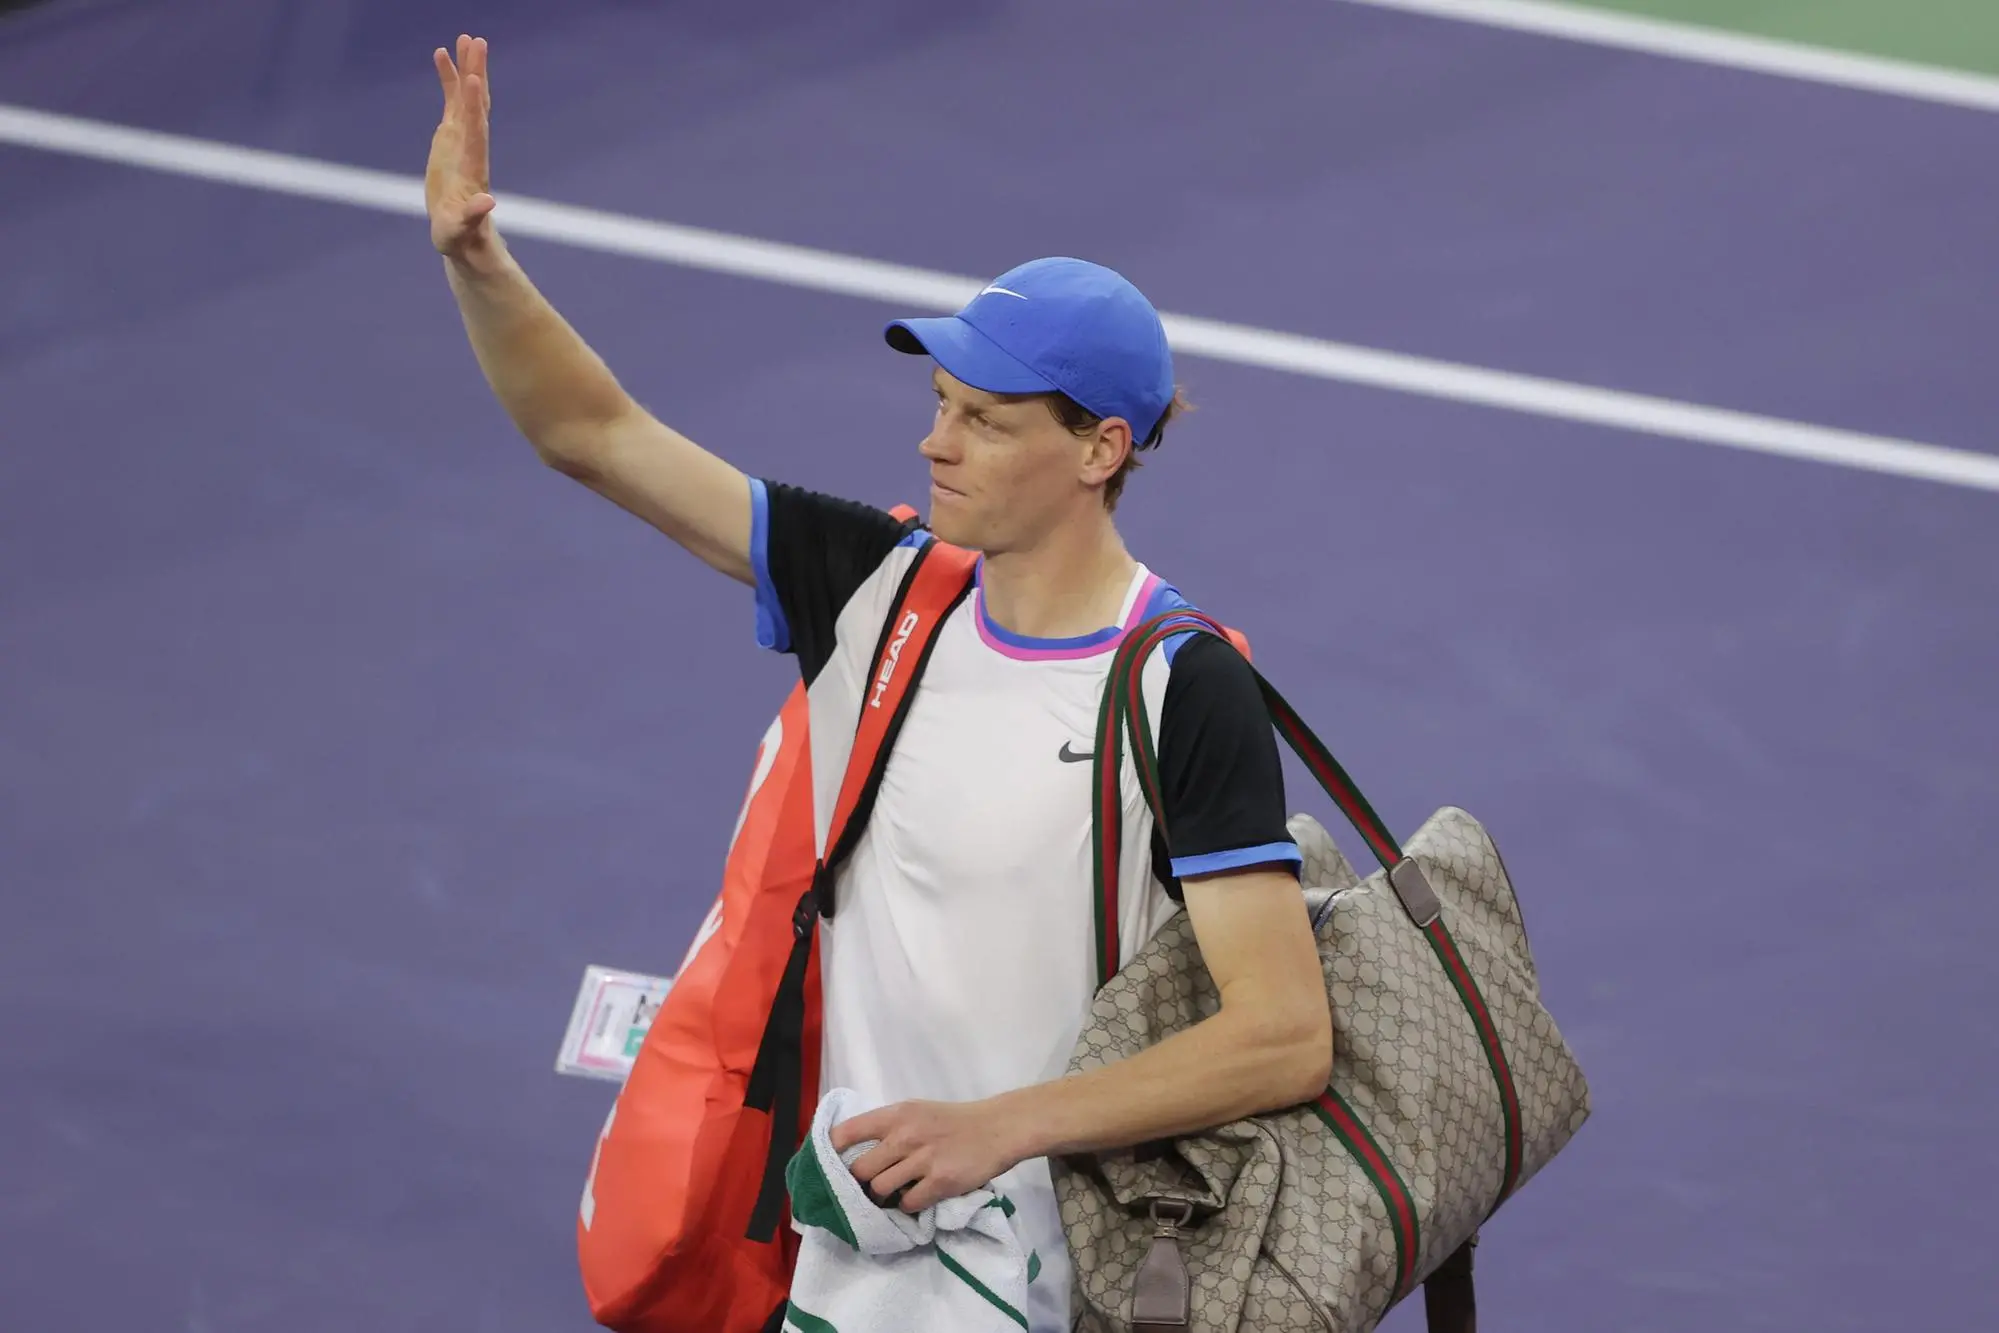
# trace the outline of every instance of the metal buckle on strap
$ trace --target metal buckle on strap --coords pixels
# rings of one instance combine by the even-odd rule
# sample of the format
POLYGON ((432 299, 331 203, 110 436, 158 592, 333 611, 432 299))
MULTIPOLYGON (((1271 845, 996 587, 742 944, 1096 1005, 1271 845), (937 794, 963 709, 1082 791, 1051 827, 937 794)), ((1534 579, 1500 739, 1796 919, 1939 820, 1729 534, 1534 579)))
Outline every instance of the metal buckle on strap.
POLYGON ((1388 878, 1404 908, 1419 929, 1426 929, 1441 916, 1441 903, 1414 857, 1406 857, 1388 871, 1388 878))

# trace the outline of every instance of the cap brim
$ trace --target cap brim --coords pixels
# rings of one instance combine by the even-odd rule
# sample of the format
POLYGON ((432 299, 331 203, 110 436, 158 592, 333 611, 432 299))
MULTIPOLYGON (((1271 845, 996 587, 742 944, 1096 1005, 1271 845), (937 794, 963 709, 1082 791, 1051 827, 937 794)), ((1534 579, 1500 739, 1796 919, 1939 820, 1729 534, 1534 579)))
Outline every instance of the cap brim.
POLYGON ((893 321, 885 331, 886 342, 897 351, 915 355, 928 354, 950 375, 972 388, 1002 395, 1055 392, 1058 387, 1006 352, 964 320, 954 316, 893 321))

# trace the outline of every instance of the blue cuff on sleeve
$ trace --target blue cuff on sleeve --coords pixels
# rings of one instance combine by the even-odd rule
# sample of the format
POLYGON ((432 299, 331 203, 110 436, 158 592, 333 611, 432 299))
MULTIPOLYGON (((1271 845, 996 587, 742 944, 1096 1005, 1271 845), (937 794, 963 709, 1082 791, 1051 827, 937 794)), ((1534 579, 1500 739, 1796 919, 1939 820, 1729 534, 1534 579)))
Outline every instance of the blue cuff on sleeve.
POLYGON ((1302 865, 1302 854, 1295 844, 1287 841, 1172 860, 1171 869, 1175 877, 1182 879, 1265 864, 1283 864, 1302 865))
POLYGON ((766 483, 753 477, 750 481, 752 509, 752 530, 750 542, 750 556, 756 583, 755 596, 757 641, 761 647, 780 652, 788 651, 790 645, 789 628, 770 576, 768 558, 769 518, 769 501, 766 483))

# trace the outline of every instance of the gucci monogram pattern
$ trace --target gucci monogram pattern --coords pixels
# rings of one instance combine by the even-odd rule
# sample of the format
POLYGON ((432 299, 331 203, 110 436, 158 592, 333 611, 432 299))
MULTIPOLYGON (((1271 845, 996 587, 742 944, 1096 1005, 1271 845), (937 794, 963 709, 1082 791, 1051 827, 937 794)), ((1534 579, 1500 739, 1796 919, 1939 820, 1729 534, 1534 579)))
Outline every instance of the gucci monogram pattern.
POLYGON ((1299 848, 1303 859, 1299 880, 1309 894, 1316 890, 1329 894, 1358 885, 1359 877, 1326 829, 1309 814, 1300 813, 1292 816, 1287 825, 1287 830, 1299 848))
MULTIPOLYGON (((1181 1244, 1191 1278, 1194 1333, 1369 1333, 1397 1297, 1397 1249, 1387 1207, 1366 1173, 1310 1107, 1257 1116, 1167 1144, 1052 1163, 1061 1214, 1075 1263, 1078 1328, 1127 1333, 1133 1280, 1152 1240, 1151 1200, 1184 1200, 1196 1210, 1181 1244)), ((1316 933, 1335 1026, 1334 1086, 1374 1137, 1412 1197, 1421 1227, 1414 1277, 1420 1282, 1478 1230, 1502 1186, 1505 1152, 1502 1103, 1476 1029, 1428 940, 1404 912, 1383 871, 1359 880, 1322 825, 1302 814, 1289 823, 1303 853, 1307 900, 1320 902, 1316 933)), ((1444 919, 1485 999, 1515 1078, 1523 1125, 1522 1184, 1565 1145, 1590 1115, 1589 1091, 1581 1070, 1544 1006, 1517 901, 1495 845, 1469 813, 1448 807, 1435 813, 1403 847, 1421 863, 1444 907, 1444 919)), ((1069 1065, 1076 1073, 1124 1058, 1216 1012, 1220 1001, 1184 913, 1175 916, 1097 996, 1069 1065)))

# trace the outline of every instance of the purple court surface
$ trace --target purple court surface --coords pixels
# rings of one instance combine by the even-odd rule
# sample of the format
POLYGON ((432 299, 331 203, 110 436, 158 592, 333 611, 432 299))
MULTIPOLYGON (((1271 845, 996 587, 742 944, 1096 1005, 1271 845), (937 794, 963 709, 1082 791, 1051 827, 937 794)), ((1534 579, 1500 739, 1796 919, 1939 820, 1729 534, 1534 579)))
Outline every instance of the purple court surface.
MULTIPOLYGON (((572 1218, 610 1089, 551 1072, 571 998, 587 963, 669 972, 709 901, 756 741, 792 676, 754 643, 750 596, 533 460, 480 379, 419 220, 9 146, 0 150, 0 1333, 583 1332, 572 1218)), ((1999 495, 1186 357, 1180 373, 1199 409, 1133 483, 1123 525, 1136 554, 1236 626, 1400 831, 1455 803, 1493 828, 1520 888, 1550 1002, 1593 1080, 1597 1114, 1571 1149, 1493 1220, 1479 1256, 1487 1328, 1578 1333, 1999 1328, 1999 1024, 1999 495)), ((544 198, 980 277, 1046 252, 1114 263, 1173 312, 1988 453, 1999 452, 1999 116, 1319 0, 1165 6, 1129 0, 812 3, 61 1, 0 18, 0 102, 415 175, 437 114, 429 51, 469 27, 493 39, 497 184, 544 198)), ((901 306, 519 240, 528 270, 649 406, 750 470, 887 504, 923 497, 924 373, 878 337, 901 306)), ((1295 803, 1332 818, 1293 769, 1295 803)))

